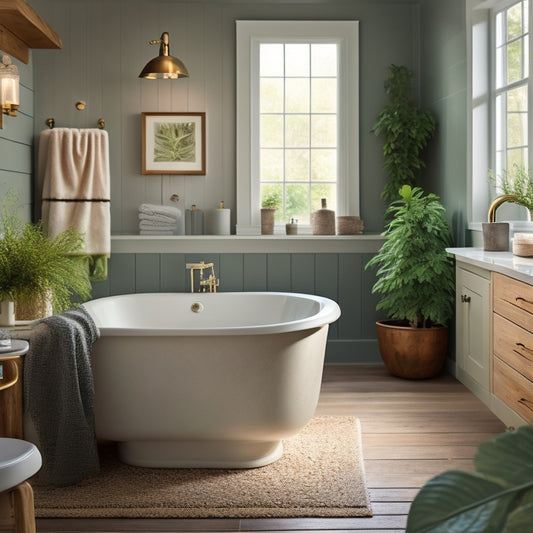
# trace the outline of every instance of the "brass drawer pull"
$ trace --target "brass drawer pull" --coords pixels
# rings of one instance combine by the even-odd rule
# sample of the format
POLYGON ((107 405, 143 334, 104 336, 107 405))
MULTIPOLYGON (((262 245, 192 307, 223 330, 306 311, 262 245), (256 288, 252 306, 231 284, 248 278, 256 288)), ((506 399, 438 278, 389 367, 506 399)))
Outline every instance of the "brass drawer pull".
POLYGON ((523 357, 531 361, 533 361, 533 350, 529 348, 522 343, 518 342, 514 344, 520 349, 514 351, 523 357))
POLYGON ((515 300, 517 303, 519 305, 529 312, 533 314, 533 302, 530 301, 522 297, 516 297, 515 300))

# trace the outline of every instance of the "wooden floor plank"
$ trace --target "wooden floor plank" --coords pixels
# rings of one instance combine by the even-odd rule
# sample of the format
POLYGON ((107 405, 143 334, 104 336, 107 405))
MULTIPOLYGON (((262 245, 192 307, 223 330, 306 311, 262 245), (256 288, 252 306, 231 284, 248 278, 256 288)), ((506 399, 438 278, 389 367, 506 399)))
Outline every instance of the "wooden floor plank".
POLYGON ((37 520, 39 532, 71 533, 180 533, 204 531, 250 532, 254 531, 271 532, 314 530, 322 532, 397 533, 404 531, 410 504, 424 483, 439 472, 455 468, 471 471, 476 448, 480 443, 505 430, 505 426, 472 394, 459 382, 446 373, 433 380, 411 381, 391 377, 382 365, 332 365, 325 368, 322 389, 316 415, 355 415, 361 420, 364 463, 374 515, 372 518, 334 519, 175 520, 165 519, 150 520, 98 519, 41 519, 37 520))

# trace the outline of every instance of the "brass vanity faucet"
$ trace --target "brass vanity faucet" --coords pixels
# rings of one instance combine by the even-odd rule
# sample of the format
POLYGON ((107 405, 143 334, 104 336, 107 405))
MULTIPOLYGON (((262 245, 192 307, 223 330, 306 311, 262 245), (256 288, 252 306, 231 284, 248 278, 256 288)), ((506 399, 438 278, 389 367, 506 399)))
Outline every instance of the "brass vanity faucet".
POLYGON ((198 263, 187 263, 186 268, 190 270, 191 284, 191 293, 195 292, 194 289, 194 270, 200 270, 199 279, 199 288, 198 292, 205 292, 216 293, 219 285, 219 279, 216 278, 214 268, 214 263, 206 263, 202 261, 198 263), (204 278, 204 269, 210 269, 210 272, 207 278, 204 278))

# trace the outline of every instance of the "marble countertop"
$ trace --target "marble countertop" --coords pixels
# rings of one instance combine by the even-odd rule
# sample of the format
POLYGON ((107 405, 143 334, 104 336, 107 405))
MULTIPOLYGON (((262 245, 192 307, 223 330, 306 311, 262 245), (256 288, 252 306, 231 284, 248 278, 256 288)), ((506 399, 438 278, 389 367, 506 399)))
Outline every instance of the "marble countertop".
POLYGON ((456 260, 492 271, 500 273, 529 284, 533 286, 533 257, 522 257, 513 255, 512 252, 491 252, 485 251, 481 248, 448 248, 447 251, 455 256, 456 260))

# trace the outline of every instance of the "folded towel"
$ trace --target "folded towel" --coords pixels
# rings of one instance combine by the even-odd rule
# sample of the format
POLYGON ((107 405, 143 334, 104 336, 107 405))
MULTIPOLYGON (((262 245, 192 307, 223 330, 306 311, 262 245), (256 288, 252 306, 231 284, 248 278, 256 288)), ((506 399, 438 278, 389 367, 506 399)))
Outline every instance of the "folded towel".
POLYGON ((30 415, 37 433, 39 448, 43 457, 43 464, 40 475, 45 482, 57 485, 70 485, 99 472, 99 464, 94 427, 94 413, 93 409, 94 389, 90 357, 93 343, 99 338, 99 332, 90 315, 82 305, 68 311, 42 319, 35 323, 30 335, 30 348, 24 359, 24 397, 25 411, 30 415))
MULTIPOLYGON (((84 244, 80 255, 91 255, 109 257, 111 248, 110 239, 110 187, 108 133, 104 130, 90 129, 53 128, 42 132, 40 136, 38 163, 38 183, 42 185, 42 217, 44 226, 53 238, 72 226, 84 236, 84 244)), ((91 280, 94 273, 90 270, 91 280)))
POLYGON ((138 217, 140 221, 141 220, 159 222, 161 223, 176 224, 178 219, 164 215, 151 215, 143 213, 139 213, 138 217))
POLYGON ((140 235, 173 235, 176 233, 172 230, 143 230, 145 229, 139 231, 140 235))
POLYGON ((139 228, 142 229, 147 229, 151 230, 156 229, 173 230, 177 228, 177 224, 175 223, 170 224, 166 223, 153 222, 144 220, 142 220, 139 224, 139 228))
POLYGON ((181 216, 181 212, 178 208, 170 206, 151 204, 144 203, 139 206, 139 212, 150 215, 164 215, 176 219, 181 216))

